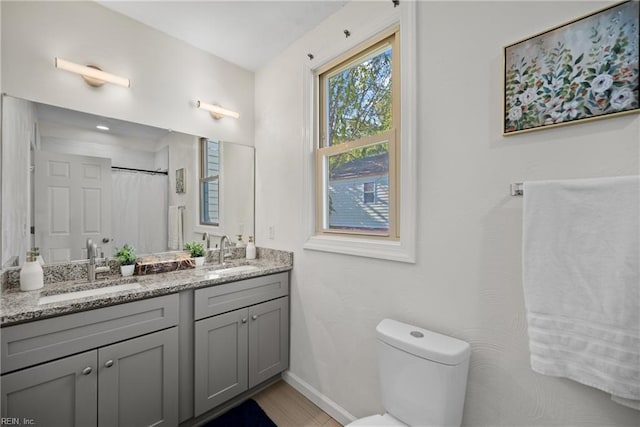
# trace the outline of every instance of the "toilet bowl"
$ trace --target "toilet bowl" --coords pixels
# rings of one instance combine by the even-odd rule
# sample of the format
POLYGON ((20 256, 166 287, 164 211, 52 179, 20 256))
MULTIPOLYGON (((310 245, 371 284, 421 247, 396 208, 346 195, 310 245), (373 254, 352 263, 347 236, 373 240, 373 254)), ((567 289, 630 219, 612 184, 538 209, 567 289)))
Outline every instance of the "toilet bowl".
POLYGON ((383 319, 376 328, 378 345, 379 366, 383 404, 386 414, 369 416, 352 422, 347 426, 409 426, 413 427, 436 426, 460 426, 464 404, 470 353, 470 345, 461 340, 390 319, 383 319))

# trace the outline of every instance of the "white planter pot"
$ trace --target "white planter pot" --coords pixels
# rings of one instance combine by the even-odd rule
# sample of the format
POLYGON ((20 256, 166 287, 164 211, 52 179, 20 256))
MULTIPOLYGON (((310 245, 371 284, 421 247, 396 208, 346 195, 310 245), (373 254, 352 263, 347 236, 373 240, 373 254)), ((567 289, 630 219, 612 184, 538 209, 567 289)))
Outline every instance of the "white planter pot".
POLYGON ((200 266, 204 265, 205 257, 194 257, 195 263, 196 266, 200 266))
POLYGON ((135 264, 131 264, 133 265, 121 265, 120 267, 122 276, 125 277, 132 276, 134 273, 135 268, 135 264))

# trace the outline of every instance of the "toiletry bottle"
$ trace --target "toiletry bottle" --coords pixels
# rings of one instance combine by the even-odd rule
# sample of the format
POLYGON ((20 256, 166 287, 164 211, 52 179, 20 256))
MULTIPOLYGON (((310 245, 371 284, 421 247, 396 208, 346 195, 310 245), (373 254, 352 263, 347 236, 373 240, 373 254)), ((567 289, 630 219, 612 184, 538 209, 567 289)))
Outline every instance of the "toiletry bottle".
POLYGON ((242 234, 238 234, 237 237, 237 241, 236 246, 239 247, 245 247, 245 244, 242 237, 242 234))
POLYGON ((33 251, 29 251, 27 254, 27 258, 20 271, 20 291, 31 291, 41 289, 43 286, 43 272, 42 267, 35 257, 33 251))
POLYGON ((256 247, 252 236, 249 236, 247 245, 246 250, 246 259, 250 259, 251 260, 256 258, 256 247))

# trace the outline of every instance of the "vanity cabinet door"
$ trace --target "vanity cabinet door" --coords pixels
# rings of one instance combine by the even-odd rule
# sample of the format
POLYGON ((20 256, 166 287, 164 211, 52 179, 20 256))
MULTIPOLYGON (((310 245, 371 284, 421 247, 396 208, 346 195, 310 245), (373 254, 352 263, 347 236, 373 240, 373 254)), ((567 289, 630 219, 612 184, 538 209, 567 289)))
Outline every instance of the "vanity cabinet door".
POLYGON ((194 390, 195 416, 198 416, 248 389, 248 374, 247 370, 248 352, 248 309, 244 308, 195 322, 195 385, 194 390))
POLYGON ((1 415, 3 419, 19 418, 19 425, 31 424, 44 426, 77 427, 97 426, 97 351, 93 350, 5 375, 1 379, 1 415))
POLYGON ((284 297, 249 307, 249 388, 253 387, 281 372, 288 368, 289 364, 289 322, 288 297, 284 297))
POLYGON ((178 328, 174 327, 98 349, 99 382, 98 387, 99 403, 98 410, 98 423, 99 427, 122 426, 178 426, 178 328))

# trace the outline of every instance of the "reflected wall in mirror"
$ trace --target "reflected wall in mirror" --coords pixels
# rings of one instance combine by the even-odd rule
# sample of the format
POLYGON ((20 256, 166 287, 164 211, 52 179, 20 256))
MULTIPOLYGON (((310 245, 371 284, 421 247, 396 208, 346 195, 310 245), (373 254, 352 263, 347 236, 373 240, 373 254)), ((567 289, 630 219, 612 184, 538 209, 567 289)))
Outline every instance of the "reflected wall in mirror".
POLYGON ((147 254, 182 248, 184 242, 201 239, 203 231, 215 235, 254 235, 254 147, 219 141, 219 164, 218 225, 214 227, 199 224, 199 137, 33 102, 4 95, 2 101, 2 266, 22 263, 27 250, 38 246, 46 263, 65 262, 86 258, 86 239, 91 238, 105 256, 112 256, 116 248, 128 243, 136 248, 138 254, 147 254), (176 193, 176 170, 184 169, 184 193, 176 193), (177 220, 183 225, 179 236, 177 220))

